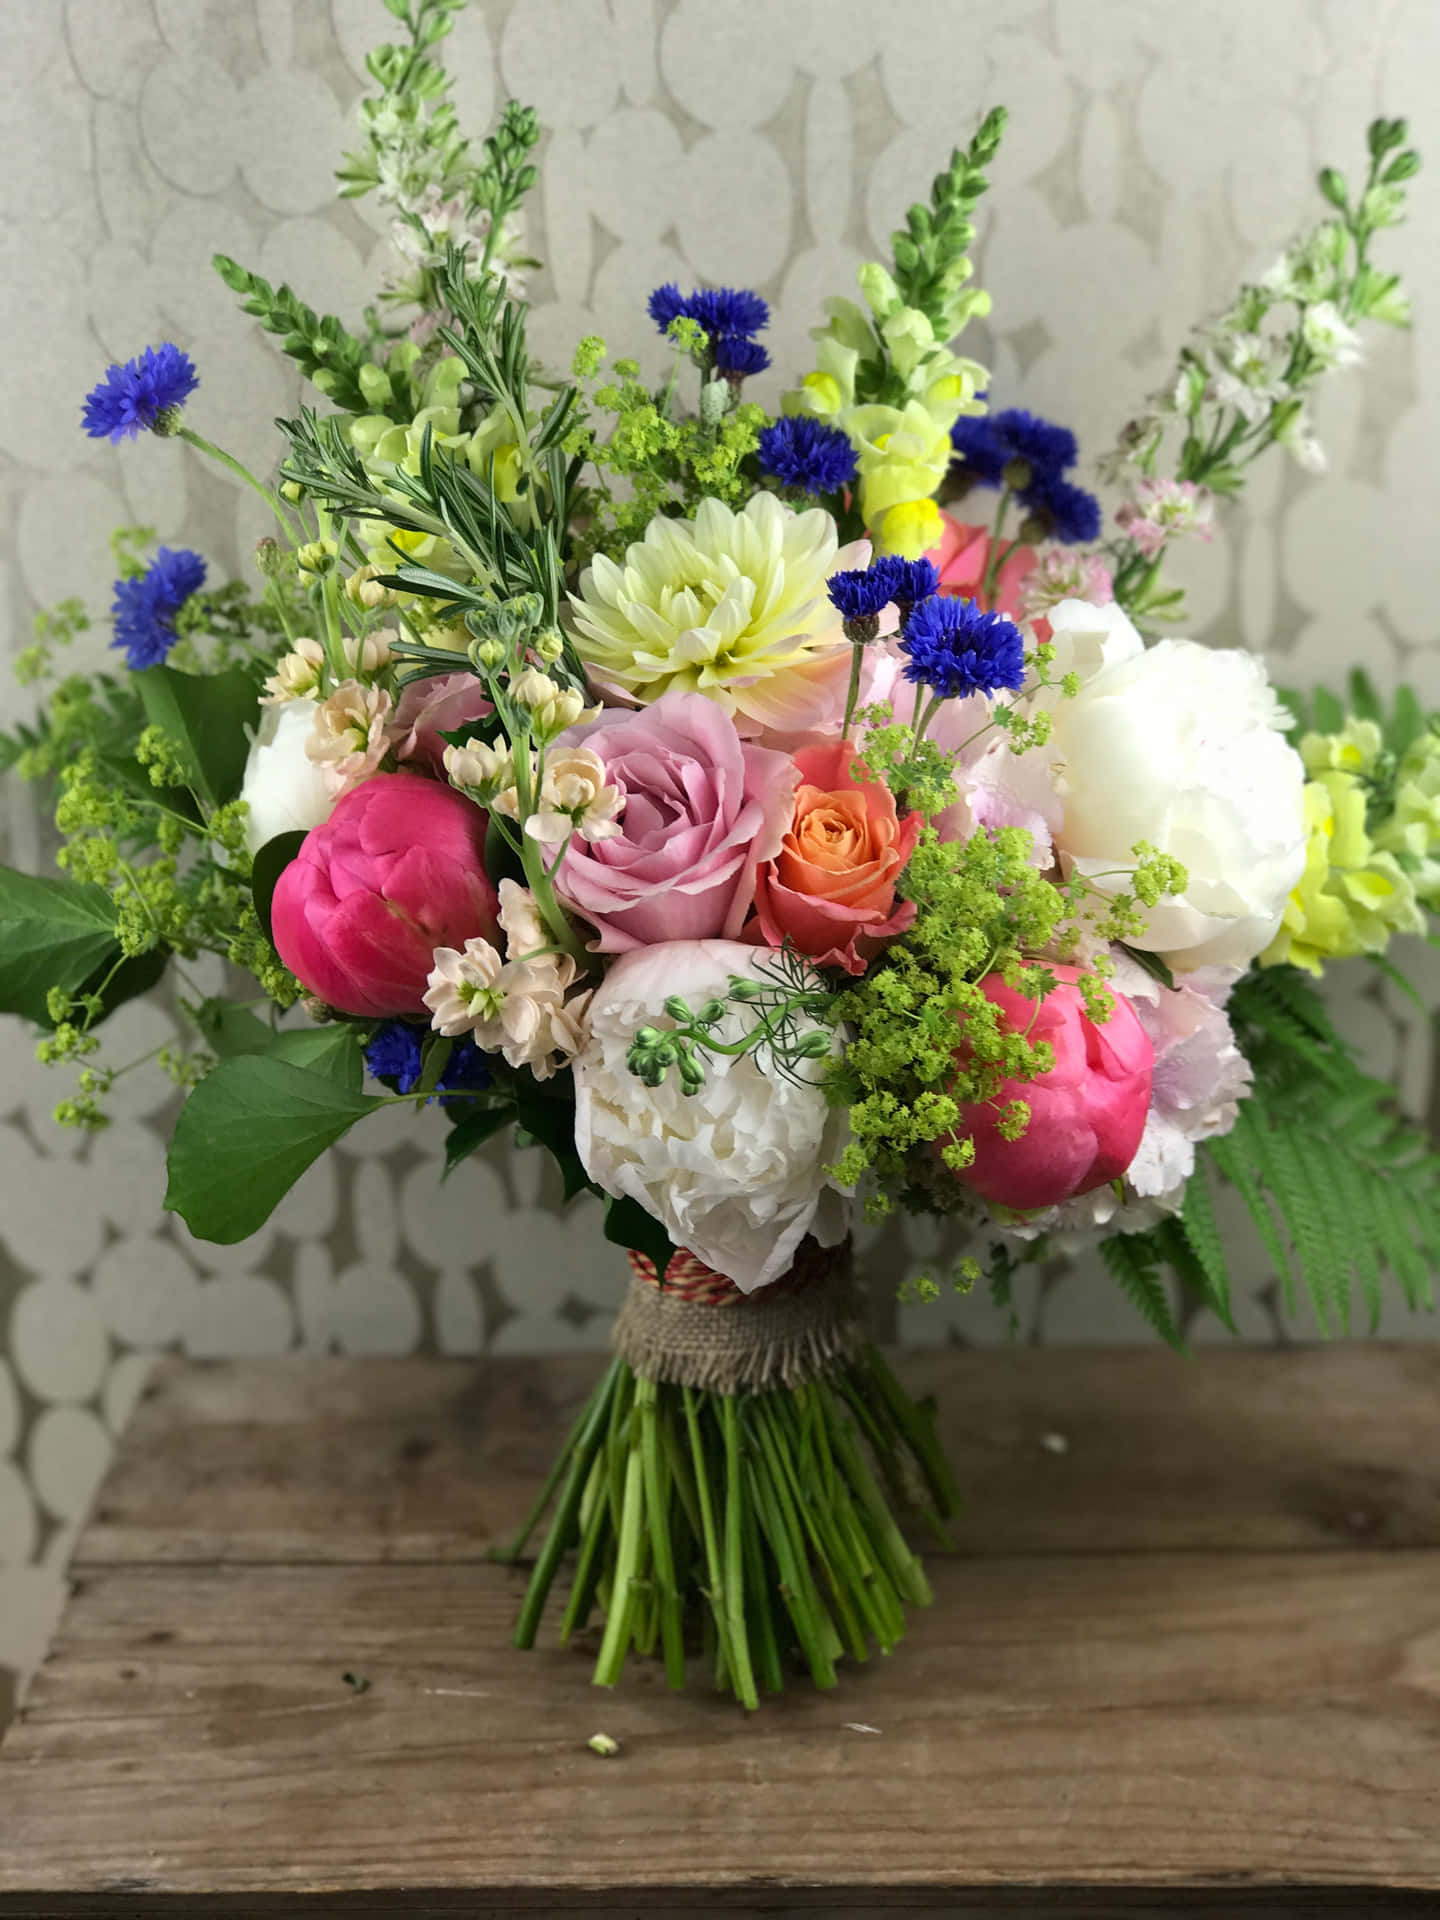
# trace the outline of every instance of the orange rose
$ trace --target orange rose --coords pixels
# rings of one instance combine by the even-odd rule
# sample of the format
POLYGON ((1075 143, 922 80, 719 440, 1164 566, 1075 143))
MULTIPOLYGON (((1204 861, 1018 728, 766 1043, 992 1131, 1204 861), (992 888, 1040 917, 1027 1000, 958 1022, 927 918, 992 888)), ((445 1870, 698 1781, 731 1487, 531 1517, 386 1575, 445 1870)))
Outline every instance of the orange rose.
POLYGON ((907 930, 916 915, 913 902, 895 903, 896 880, 911 855, 922 822, 917 814, 898 821, 893 796, 885 785, 872 779, 855 780, 850 772, 857 755, 851 743, 834 741, 803 748, 793 756, 800 778, 793 819, 777 857, 759 866, 756 890, 757 927, 765 942, 777 948, 786 941, 819 964, 861 974, 883 939, 907 930))

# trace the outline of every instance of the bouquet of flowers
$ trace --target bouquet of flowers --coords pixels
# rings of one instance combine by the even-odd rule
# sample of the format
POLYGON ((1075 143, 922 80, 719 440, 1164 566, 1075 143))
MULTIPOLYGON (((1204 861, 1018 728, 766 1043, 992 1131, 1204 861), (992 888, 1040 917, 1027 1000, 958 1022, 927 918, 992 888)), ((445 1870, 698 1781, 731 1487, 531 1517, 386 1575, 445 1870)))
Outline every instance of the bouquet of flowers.
POLYGON ((58 652, 86 618, 72 602, 43 617, 21 673, 53 682, 39 721, 4 735, 4 759, 56 789, 61 876, 0 872, 0 1005, 41 1025, 40 1055, 78 1073, 60 1120, 98 1128, 118 1065, 100 1052, 106 1014, 173 968, 195 1043, 163 1061, 188 1096, 173 1131, 166 1202, 204 1239, 248 1236, 317 1156, 376 1111, 440 1103, 448 1173, 501 1132, 555 1156, 569 1197, 594 1193, 635 1271, 607 1372, 564 1448, 514 1556, 543 1528, 516 1635, 527 1646, 572 1550, 561 1638, 604 1615, 596 1680, 613 1684, 630 1649, 661 1654, 673 1685, 696 1655, 748 1707, 797 1661, 825 1686, 839 1657, 893 1647, 928 1586, 896 1516, 916 1508, 939 1530, 958 1497, 930 1424, 868 1342, 848 1263, 850 1220, 905 1209, 955 1217, 972 1245, 948 1279, 1006 1296, 1016 1264, 1088 1236, 1140 1311, 1177 1345, 1168 1276, 1230 1320, 1217 1187, 1233 1188, 1288 1290, 1307 1288, 1322 1328, 1344 1327, 1355 1282, 1375 1313, 1386 1271, 1420 1305, 1437 1255, 1436 1159, 1338 1037, 1309 978, 1345 955, 1394 971, 1386 947, 1440 904, 1440 730, 1410 693, 1278 696, 1256 656, 1171 636, 1184 614, 1164 566, 1177 543, 1203 538, 1272 445, 1315 468, 1312 389, 1359 356, 1361 322, 1405 322, 1399 281, 1370 258, 1418 164, 1399 121, 1372 125, 1364 183, 1321 175, 1326 217, 1182 349, 1175 373, 1097 469, 1115 510, 1079 486, 1073 434, 1010 404, 952 343, 988 306, 967 256, 1005 115, 992 112, 817 331, 814 359, 773 418, 745 389, 767 364, 765 300, 727 287, 637 292, 670 360, 658 387, 591 336, 557 369, 527 345, 524 214, 539 126, 516 102, 479 145, 462 136, 437 51, 460 0, 385 0, 406 38, 371 55, 363 148, 340 173, 345 194, 379 194, 393 217, 394 273, 354 328, 221 256, 215 268, 313 384, 316 403, 281 422, 276 474, 255 477, 199 435, 204 381, 169 342, 109 370, 83 409, 92 436, 176 435, 253 485, 274 512, 252 581, 212 585, 202 557, 119 535, 112 673, 60 676, 58 652), (208 951, 249 976, 230 998, 199 995, 184 969, 208 951))

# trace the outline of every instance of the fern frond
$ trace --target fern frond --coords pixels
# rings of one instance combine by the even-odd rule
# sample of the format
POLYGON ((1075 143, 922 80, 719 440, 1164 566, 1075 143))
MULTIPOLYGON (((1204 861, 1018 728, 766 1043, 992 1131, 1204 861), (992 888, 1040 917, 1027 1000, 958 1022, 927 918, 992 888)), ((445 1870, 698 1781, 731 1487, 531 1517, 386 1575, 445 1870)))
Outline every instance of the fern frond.
POLYGON ((1167 1289, 1160 1274, 1157 1253, 1149 1235, 1114 1235, 1101 1242, 1100 1251, 1113 1277, 1154 1330, 1178 1351, 1185 1352, 1184 1340, 1175 1322, 1167 1289))

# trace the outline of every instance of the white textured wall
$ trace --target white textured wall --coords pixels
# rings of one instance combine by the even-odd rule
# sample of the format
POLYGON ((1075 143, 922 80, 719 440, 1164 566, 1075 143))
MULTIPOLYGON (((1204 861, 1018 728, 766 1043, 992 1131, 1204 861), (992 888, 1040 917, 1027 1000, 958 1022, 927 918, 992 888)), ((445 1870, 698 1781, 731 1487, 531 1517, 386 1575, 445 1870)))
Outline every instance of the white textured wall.
MULTIPOLYGON (((1314 214, 1310 180, 1322 160, 1358 166, 1362 126, 1375 111, 1404 112, 1440 164, 1440 6, 1415 0, 860 0, 473 0, 449 45, 463 111, 477 132, 508 92, 536 102, 550 131, 535 208, 537 344, 564 362, 578 333, 602 330, 617 353, 646 345, 643 295, 665 277, 756 284, 778 306, 771 344, 779 369, 801 371, 819 299, 850 280, 985 105, 1004 99, 1013 111, 979 259, 995 298, 994 329, 971 349, 991 358, 997 395, 1070 421, 1094 454, 1168 365, 1182 331, 1314 214)), ((369 294, 376 228, 330 190, 367 48, 390 24, 375 0, 9 0, 0 12, 0 336, 0 653, 24 643, 33 605, 80 592, 99 613, 109 601, 111 525, 136 520, 203 550, 221 575, 262 531, 251 502, 174 443, 98 448, 77 430, 77 404, 104 364, 162 336, 178 339, 199 363, 196 426, 261 467, 274 452, 267 421, 294 401, 298 386, 207 267, 221 249, 344 315, 369 294)), ((141 1073, 120 1084, 113 1129, 87 1143, 47 1118, 57 1093, 17 1024, 0 1022, 0 1669, 33 1662, 58 1603, 64 1557, 136 1390, 140 1349, 176 1344, 196 1355, 277 1351, 298 1342, 355 1352, 599 1344, 622 1266, 588 1223, 558 1221, 533 1157, 493 1155, 437 1191, 433 1128, 386 1117, 313 1172, 254 1243, 228 1250, 196 1245, 160 1208, 167 1089, 141 1073)), ((1380 244, 1411 278, 1421 319, 1412 338, 1383 337, 1361 375, 1337 382, 1320 415, 1336 472, 1319 487, 1272 468, 1254 488, 1249 512, 1192 565, 1194 630, 1240 635, 1306 683, 1362 659, 1382 683, 1403 672, 1440 701, 1440 572, 1434 560, 1440 454, 1440 180, 1420 177, 1414 224, 1380 244)), ((1430 1033, 1412 1008, 1356 978, 1340 997, 1343 1019, 1418 1112, 1429 1098, 1430 1033)), ((1054 1338, 1127 1337, 1130 1310, 1085 1272, 1030 1287, 1026 1326, 1054 1338)), ((998 1337, 988 1308, 963 1302, 902 1317, 909 1337, 998 1337)), ((28 794, 0 795, 0 838, 21 865, 41 857, 28 794)), ((168 1014, 146 1003, 122 1015, 116 1045, 141 1053, 167 1035, 168 1014)), ((875 1272, 895 1277, 907 1250, 889 1236, 871 1255, 875 1272)), ((1247 1330, 1273 1333, 1257 1271, 1247 1330)), ((1415 969, 1440 999, 1440 971, 1420 952, 1415 969)))

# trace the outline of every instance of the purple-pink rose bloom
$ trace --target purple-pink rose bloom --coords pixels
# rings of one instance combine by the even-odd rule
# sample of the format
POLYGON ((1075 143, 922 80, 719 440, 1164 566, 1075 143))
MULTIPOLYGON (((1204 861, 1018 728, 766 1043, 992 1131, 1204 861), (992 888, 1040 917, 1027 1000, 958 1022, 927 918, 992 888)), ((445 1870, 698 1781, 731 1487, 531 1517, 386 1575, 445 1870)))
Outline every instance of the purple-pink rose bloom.
POLYGON ((309 832, 295 858, 282 872, 272 899, 272 936, 281 959, 306 989, 340 1012, 377 1018, 420 1013, 436 946, 460 947, 477 934, 498 941, 498 896, 484 868, 486 814, 456 791, 412 774, 378 774, 341 798, 327 822, 309 832))
POLYGON ((561 735, 560 745, 591 747, 605 764, 607 780, 625 795, 619 835, 590 843, 572 839, 556 880, 561 899, 596 928, 595 951, 618 953, 661 942, 736 938, 752 904, 758 864, 775 857, 792 818, 797 775, 790 755, 742 741, 732 720, 719 706, 697 693, 672 690, 646 709, 610 711, 561 735))

